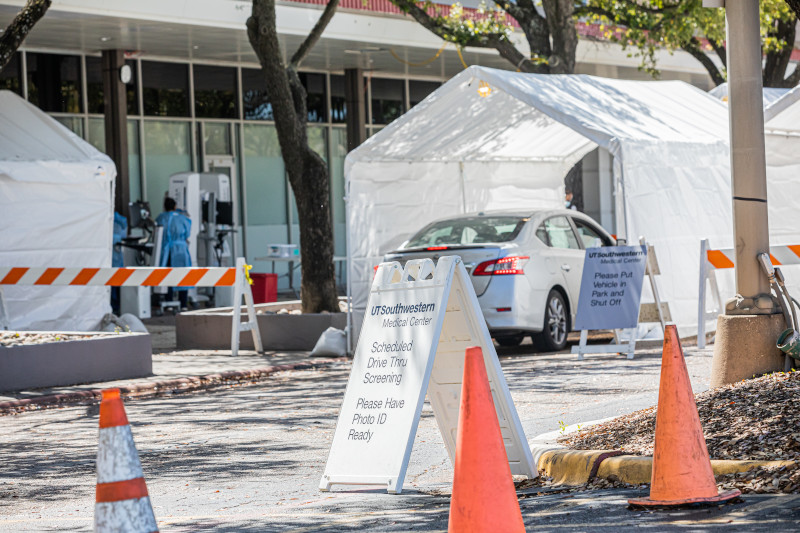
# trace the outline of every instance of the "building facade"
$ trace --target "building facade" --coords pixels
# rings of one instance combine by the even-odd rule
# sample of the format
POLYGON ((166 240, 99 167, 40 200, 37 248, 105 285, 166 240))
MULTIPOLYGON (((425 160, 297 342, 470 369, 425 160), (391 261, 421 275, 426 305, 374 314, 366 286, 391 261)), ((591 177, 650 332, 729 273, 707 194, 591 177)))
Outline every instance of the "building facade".
MULTIPOLYGON (((103 151, 107 151, 104 90, 103 51, 122 50, 133 75, 125 87, 128 165, 128 199, 149 201, 154 216, 159 213, 171 173, 216 170, 232 176, 237 252, 252 261, 264 255, 269 244, 298 242, 297 215, 281 157, 270 105, 265 98, 260 70, 247 38, 245 24, 251 8, 250 1, 212 0, 200 2, 65 0, 53 4, 0 76, 0 88, 16 92, 103 151)), ((404 113, 469 63, 507 69, 511 67, 492 50, 468 49, 461 54, 397 10, 388 0, 345 0, 303 66, 301 78, 308 92, 308 132, 311 145, 329 164, 336 256, 345 256, 344 160, 348 149, 404 113), (364 102, 359 110, 352 104, 364 102)), ((586 37, 580 41, 577 72, 616 77, 647 79, 633 59, 615 45, 586 37)), ((279 2, 278 9, 279 36, 286 54, 291 54, 315 23, 325 2, 321 0, 279 2)), ((682 79, 706 89, 712 85, 701 66, 688 56, 663 54, 661 65, 664 79, 682 79)), ((5 26, 17 12, 23 1, 0 0, 0 25, 5 26)), ((269 271, 268 264, 256 262, 256 270, 269 271)), ((513 38, 525 50, 520 31, 513 38)))

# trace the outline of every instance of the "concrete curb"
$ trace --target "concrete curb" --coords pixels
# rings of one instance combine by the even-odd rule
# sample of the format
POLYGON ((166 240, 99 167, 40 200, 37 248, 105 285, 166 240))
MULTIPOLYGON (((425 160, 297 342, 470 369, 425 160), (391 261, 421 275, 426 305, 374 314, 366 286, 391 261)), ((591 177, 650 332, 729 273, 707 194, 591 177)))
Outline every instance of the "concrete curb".
MULTIPOLYGON (((538 449, 535 455, 538 470, 553 479, 553 483, 558 485, 575 486, 583 485, 597 478, 601 478, 631 484, 651 483, 652 457, 642 456, 623 455, 621 451, 609 450, 574 450, 563 448, 553 448, 551 449, 538 449)), ((773 461, 739 460, 711 460, 712 469, 715 476, 720 475, 745 472, 761 467, 778 467, 795 465, 794 461, 779 460, 773 461)))
MULTIPOLYGON (((206 390, 237 383, 253 384, 264 380, 274 374, 282 371, 311 369, 330 366, 335 363, 349 361, 348 357, 320 360, 305 360, 293 364, 277 365, 246 370, 225 372, 167 380, 150 382, 118 387, 123 398, 143 398, 169 394, 206 390)), ((0 415, 36 409, 38 410, 74 404, 97 403, 101 398, 101 389, 90 389, 58 394, 44 395, 12 401, 0 402, 0 415)))

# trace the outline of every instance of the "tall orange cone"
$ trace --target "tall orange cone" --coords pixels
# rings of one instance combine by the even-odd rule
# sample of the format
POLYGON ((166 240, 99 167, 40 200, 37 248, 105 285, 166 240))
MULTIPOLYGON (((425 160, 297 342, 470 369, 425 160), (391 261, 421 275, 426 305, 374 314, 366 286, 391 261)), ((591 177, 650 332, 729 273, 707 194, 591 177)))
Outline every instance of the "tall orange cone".
POLYGON ((461 533, 498 532, 524 532, 525 529, 491 393, 481 347, 470 347, 466 351, 457 434, 454 480, 450 508, 448 531, 461 533))
POLYGON ((740 496, 739 489, 718 493, 682 349, 675 324, 669 324, 665 329, 655 434, 655 439, 650 492, 649 498, 632 499, 627 502, 632 506, 655 507, 673 507, 689 505, 721 503, 740 496))
POLYGON ((126 415, 119 389, 103 390, 100 408, 96 498, 94 532, 113 532, 152 533, 158 530, 140 463, 126 415))

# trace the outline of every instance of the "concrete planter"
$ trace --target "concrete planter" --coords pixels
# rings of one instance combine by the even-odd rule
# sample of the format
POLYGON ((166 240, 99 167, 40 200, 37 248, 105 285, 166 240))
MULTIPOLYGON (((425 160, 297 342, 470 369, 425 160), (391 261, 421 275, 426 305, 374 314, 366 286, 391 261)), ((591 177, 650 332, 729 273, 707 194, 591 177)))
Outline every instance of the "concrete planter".
POLYGON ((142 377, 152 375, 152 356, 150 335, 145 333, 126 333, 117 335, 69 332, 64 334, 93 335, 93 338, 69 340, 43 344, 33 344, 18 346, 0 347, 0 391, 15 391, 36 388, 43 388, 142 377))
MULTIPOLYGON (((346 313, 299 314, 273 314, 282 309, 293 310, 301 308, 299 301, 255 305, 263 346, 266 351, 307 351, 312 349, 323 332, 329 327, 346 329, 346 313)), ((176 317, 176 333, 178 349, 204 349, 231 350, 232 307, 183 312, 176 317)), ((252 336, 248 331, 240 336, 240 349, 254 350, 252 336)))

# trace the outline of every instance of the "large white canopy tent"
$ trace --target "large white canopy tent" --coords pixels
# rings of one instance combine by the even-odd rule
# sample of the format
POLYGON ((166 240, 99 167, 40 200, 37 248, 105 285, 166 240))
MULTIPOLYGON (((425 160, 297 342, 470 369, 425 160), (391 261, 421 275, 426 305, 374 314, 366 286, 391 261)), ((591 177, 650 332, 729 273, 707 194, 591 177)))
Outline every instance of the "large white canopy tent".
MULTIPOLYGON (((785 95, 790 89, 784 88, 764 87, 762 91, 762 98, 764 106, 767 107, 785 95)), ((726 82, 715 87, 708 91, 709 94, 727 103, 729 97, 728 90, 728 84, 726 82)))
MULTIPOLYGON (((769 220, 771 245, 782 244, 800 245, 800 87, 796 87, 768 106, 765 110, 765 138, 768 186, 769 220)), ((795 267, 792 271, 793 276, 787 276, 795 297, 800 297, 800 270, 795 267)))
MULTIPOLYGON (((10 91, 0 91, 0 265, 15 267, 111 267, 115 165, 112 160, 81 139, 48 115, 10 91)), ((89 331, 97 329, 105 313, 110 312, 109 289, 102 287, 59 287, 7 286, 2 289, 8 329, 89 331)))
POLYGON ((581 75, 546 75, 524 74, 471 66, 348 155, 345 164, 348 206, 349 276, 356 329, 360 324, 373 273, 382 256, 427 223, 442 217, 484 210, 564 205, 564 176, 576 162, 598 145, 612 155, 617 234, 634 242, 641 235, 656 246, 662 273, 660 289, 684 335, 696 333, 699 239, 708 237, 719 246, 731 246, 729 158, 726 105, 684 82, 646 82, 606 79, 581 75))

